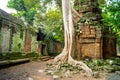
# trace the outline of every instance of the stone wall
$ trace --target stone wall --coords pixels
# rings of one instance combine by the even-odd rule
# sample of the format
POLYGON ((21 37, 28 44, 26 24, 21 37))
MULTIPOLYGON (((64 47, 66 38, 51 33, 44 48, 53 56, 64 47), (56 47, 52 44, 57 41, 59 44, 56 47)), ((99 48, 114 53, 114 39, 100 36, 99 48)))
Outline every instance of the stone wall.
POLYGON ((1 35, 0 37, 1 39, 0 43, 1 42, 0 46, 1 44, 1 52, 5 52, 9 51, 9 47, 10 37, 10 29, 8 25, 4 24, 3 23, 3 27, 1 27, 1 33, 0 31, 1 35))
POLYGON ((89 57, 92 58, 110 58, 114 56, 115 58, 116 54, 116 39, 112 37, 116 35, 113 34, 112 36, 109 32, 107 34, 103 32, 105 32, 105 27, 102 21, 100 20, 102 19, 101 14, 101 10, 99 9, 99 5, 97 1, 98 0, 84 0, 82 1, 78 1, 75 5, 79 6, 79 10, 77 10, 79 14, 82 14, 82 16, 78 22, 77 27, 75 27, 76 32, 76 36, 79 41, 77 49, 78 53, 79 51, 78 56, 81 58, 89 57), (106 35, 108 36, 110 37, 106 37, 106 35))
POLYGON ((97 58, 102 58, 102 40, 101 33, 101 29, 97 29, 92 27, 88 24, 83 24, 85 25, 81 26, 80 35, 79 36, 80 50, 81 56, 82 58, 86 57, 97 58))
POLYGON ((116 48, 117 46, 116 43, 117 45, 116 40, 115 34, 109 33, 104 33, 103 38, 103 58, 113 58, 117 56, 117 49, 116 48))
POLYGON ((2 35, 1 31, 2 27, 2 20, 0 20, 0 50, 1 52, 2 44, 1 46, 2 42, 2 35))
POLYGON ((47 44, 48 52, 49 53, 60 53, 62 51, 63 47, 62 48, 62 43, 55 41, 51 41, 47 44))

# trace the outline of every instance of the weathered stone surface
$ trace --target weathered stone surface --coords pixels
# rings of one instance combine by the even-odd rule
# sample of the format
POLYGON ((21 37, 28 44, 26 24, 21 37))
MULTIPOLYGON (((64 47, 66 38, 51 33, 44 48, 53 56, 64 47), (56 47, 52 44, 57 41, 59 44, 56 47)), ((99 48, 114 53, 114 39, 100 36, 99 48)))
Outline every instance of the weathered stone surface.
POLYGON ((0 43, 1 47, 1 52, 5 52, 9 51, 9 47, 10 37, 10 30, 8 26, 8 25, 3 24, 3 27, 1 29, 1 37, 0 35, 1 41, 1 45, 0 43))
POLYGON ((31 44, 32 38, 27 29, 25 32, 25 34, 24 47, 24 52, 31 52, 31 44))
MULTIPOLYGON (((114 37, 115 38, 111 37, 103 37, 103 55, 104 53, 103 58, 112 58, 117 56, 116 51, 116 38, 114 37)), ((110 35, 112 36, 112 34, 103 34, 107 36, 107 35, 111 36, 110 35)))
POLYGON ((96 38, 95 41, 97 43, 101 43, 102 41, 102 39, 100 38, 96 38))
POLYGON ((49 54, 50 53, 60 53, 62 50, 62 44, 60 42, 52 41, 47 44, 49 54))
POLYGON ((47 55, 46 56, 48 55, 47 46, 47 45, 42 43, 38 43, 37 52, 43 55, 47 55))
POLYGON ((9 51, 12 51, 13 46, 13 42, 14 32, 14 26, 11 26, 10 29, 10 34, 9 47, 9 51))
POLYGON ((98 44, 94 44, 90 43, 88 44, 82 44, 81 52, 83 53, 82 56, 82 58, 88 57, 93 58, 101 58, 100 46, 102 45, 98 44))
POLYGON ((42 54, 42 50, 40 49, 42 49, 42 45, 38 43, 37 52, 42 54))
POLYGON ((88 56, 86 57, 97 58, 109 58, 115 56, 116 52, 116 47, 115 47, 116 45, 114 36, 112 39, 111 36, 111 34, 110 36, 108 32, 108 34, 110 37, 106 38, 103 36, 107 35, 103 33, 104 31, 104 26, 101 22, 102 17, 101 16, 101 11, 98 6, 97 0, 81 0, 83 1, 78 1, 78 3, 74 3, 79 6, 79 11, 78 9, 79 14, 82 14, 82 16, 78 23, 79 24, 77 29, 79 29, 76 36, 78 40, 75 41, 79 41, 78 45, 77 46, 77 50, 75 51, 79 52, 76 54, 81 57, 85 57, 88 56))
POLYGON ((120 80, 120 71, 116 71, 116 73, 110 76, 106 77, 106 80, 120 80))
POLYGON ((80 42, 82 44, 93 43, 95 43, 95 39, 91 39, 87 38, 89 39, 80 39, 79 43, 80 42))

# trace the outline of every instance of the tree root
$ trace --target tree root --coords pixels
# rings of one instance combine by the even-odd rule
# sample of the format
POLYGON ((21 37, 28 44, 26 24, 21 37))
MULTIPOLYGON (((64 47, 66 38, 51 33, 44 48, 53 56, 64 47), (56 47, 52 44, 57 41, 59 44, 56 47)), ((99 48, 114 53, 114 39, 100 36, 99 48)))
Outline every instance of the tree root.
MULTIPOLYGON (((74 60, 69 54, 69 56, 62 53, 60 54, 56 57, 55 56, 54 62, 58 62, 59 64, 59 65, 67 61, 70 65, 75 66, 79 66, 80 67, 86 72, 87 76, 92 76, 92 71, 86 64, 81 61, 74 60)), ((67 54, 67 53, 66 52, 66 54, 67 54)), ((56 68, 57 68, 57 67, 56 66, 56 68)))
POLYGON ((82 67, 81 68, 86 71, 87 76, 92 76, 92 71, 86 64, 81 61, 74 60, 70 55, 68 58, 68 62, 70 65, 82 67))
POLYGON ((63 63, 67 61, 68 57, 67 58, 68 55, 67 52, 65 52, 65 48, 63 49, 62 53, 55 57, 54 62, 60 62, 60 63, 63 63), (64 53, 66 53, 64 54, 64 53))

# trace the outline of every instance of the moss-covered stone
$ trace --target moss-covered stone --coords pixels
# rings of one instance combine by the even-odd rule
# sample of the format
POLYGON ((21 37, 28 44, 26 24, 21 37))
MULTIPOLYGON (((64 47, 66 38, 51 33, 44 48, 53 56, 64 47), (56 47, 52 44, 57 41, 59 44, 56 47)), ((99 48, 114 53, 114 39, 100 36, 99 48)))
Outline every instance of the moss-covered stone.
POLYGON ((107 77, 106 80, 120 80, 120 71, 116 71, 116 73, 112 75, 107 77))
POLYGON ((19 59, 30 58, 35 57, 39 57, 42 56, 37 53, 33 52, 28 53, 16 52, 9 52, 7 53, 0 53, 0 61, 7 60, 14 60, 19 59))

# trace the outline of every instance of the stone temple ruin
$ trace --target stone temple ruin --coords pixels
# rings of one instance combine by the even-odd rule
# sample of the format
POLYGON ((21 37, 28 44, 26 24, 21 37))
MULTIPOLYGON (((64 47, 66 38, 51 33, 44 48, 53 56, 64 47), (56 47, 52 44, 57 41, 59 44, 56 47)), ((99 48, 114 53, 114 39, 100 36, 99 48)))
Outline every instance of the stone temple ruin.
POLYGON ((15 32, 15 27, 18 26, 23 26, 23 23, 19 20, 6 12, 0 9, 0 52, 7 52, 12 50, 13 37, 15 32))
POLYGON ((108 58, 115 57, 116 55, 116 39, 114 35, 114 34, 111 33, 106 31, 102 21, 101 22, 102 17, 101 15, 101 11, 98 7, 98 3, 97 0, 86 0, 83 2, 76 3, 76 5, 78 4, 80 8, 78 11, 80 15, 82 15, 81 19, 78 22, 78 24, 76 28, 77 32, 76 36, 76 40, 77 50, 79 57, 80 58, 88 57, 93 58, 108 58))
MULTIPOLYGON (((87 57, 94 58, 107 58, 116 57, 116 39, 114 35, 114 34, 109 31, 107 32, 105 29, 105 25, 104 27, 102 20, 101 22, 102 17, 101 15, 101 11, 98 7, 98 3, 97 0, 85 0, 81 1, 78 1, 75 5, 79 6, 79 10, 76 11, 82 16, 78 22, 77 26, 75 28, 76 32, 75 41, 76 45, 75 56, 77 56, 79 59, 87 57)), ((14 33, 14 29, 16 25, 21 25, 21 27, 23 23, 20 22, 20 21, 13 17, 9 14, 0 9, 0 52, 9 51, 11 51, 12 47, 12 38, 14 33)), ((24 47, 24 51, 27 52, 31 51, 31 44, 29 45, 30 41, 31 43, 31 39, 28 35, 28 38, 25 39, 25 43, 26 43, 24 47)), ((38 52, 41 52, 41 48, 40 51, 38 48, 38 52)), ((27 36, 27 31, 26 34, 27 36)), ((53 51, 52 48, 51 50, 53 51)), ((56 49, 55 47, 54 49, 56 49)), ((60 48, 61 50, 61 47, 60 48)))

